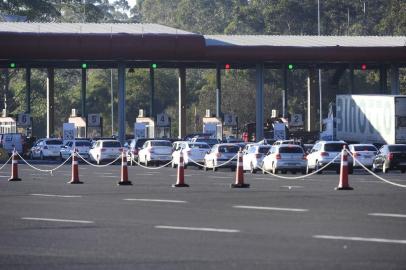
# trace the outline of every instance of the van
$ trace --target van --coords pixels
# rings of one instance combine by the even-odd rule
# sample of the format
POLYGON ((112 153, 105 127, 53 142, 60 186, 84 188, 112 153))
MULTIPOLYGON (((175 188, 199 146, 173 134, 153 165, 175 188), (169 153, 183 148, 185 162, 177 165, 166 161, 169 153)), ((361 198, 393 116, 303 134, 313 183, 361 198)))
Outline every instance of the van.
POLYGON ((3 149, 6 150, 9 155, 11 155, 14 149, 15 148, 18 153, 23 154, 24 152, 23 146, 25 141, 25 140, 24 136, 20 133, 8 133, 6 134, 0 134, 0 144, 3 149))

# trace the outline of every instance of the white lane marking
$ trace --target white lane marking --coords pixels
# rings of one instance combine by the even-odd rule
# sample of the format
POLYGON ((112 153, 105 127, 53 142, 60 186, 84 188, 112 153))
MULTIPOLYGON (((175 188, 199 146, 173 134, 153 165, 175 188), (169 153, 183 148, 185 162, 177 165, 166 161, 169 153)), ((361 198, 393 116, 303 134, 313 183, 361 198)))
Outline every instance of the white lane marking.
POLYGON ((187 203, 187 201, 173 200, 169 200, 153 199, 143 199, 127 198, 129 199, 124 199, 122 200, 129 201, 135 201, 152 202, 158 202, 175 203, 187 203))
POLYGON ((10 178, 10 175, 6 176, 0 176, 0 178, 10 178))
POLYGON ((254 206, 250 206, 236 205, 232 207, 235 208, 250 209, 259 210, 263 210, 278 211, 282 211, 299 212, 305 212, 309 211, 308 209, 304 209, 288 208, 270 207, 254 206))
POLYGON ((135 175, 140 176, 151 176, 155 174, 150 173, 146 173, 142 174, 138 173, 135 175))
POLYGON ((387 213, 370 213, 367 215, 374 216, 389 217, 405 218, 406 218, 406 215, 405 214, 401 214, 387 213))
POLYGON ((32 196, 50 197, 66 198, 79 198, 83 196, 75 195, 62 195, 46 194, 29 194, 32 196))
POLYGON ((281 188, 286 188, 290 189, 295 188, 305 188, 302 186, 281 186, 281 188))
POLYGON ((155 226, 155 228, 160 229, 180 230, 196 231, 215 232, 233 233, 237 233, 241 231, 239 230, 231 229, 227 229, 209 228, 189 227, 185 227, 169 226, 155 226))
POLYGON ((406 244, 406 240, 387 239, 379 238, 374 238, 354 237, 336 236, 326 235, 314 235, 313 238, 323 239, 336 240, 341 240, 356 241, 373 242, 382 243, 401 244, 406 244))
POLYGON ((100 175, 97 177, 104 178, 119 178, 119 176, 105 175, 100 175))
POLYGON ((73 223, 90 224, 94 223, 93 221, 77 220, 58 219, 44 218, 25 217, 24 217, 23 217, 20 219, 26 220, 43 221, 56 222, 73 223))
POLYGON ((98 175, 111 175, 114 173, 95 173, 98 175))
POLYGON ((208 176, 208 178, 215 179, 231 179, 234 177, 230 176, 208 176))

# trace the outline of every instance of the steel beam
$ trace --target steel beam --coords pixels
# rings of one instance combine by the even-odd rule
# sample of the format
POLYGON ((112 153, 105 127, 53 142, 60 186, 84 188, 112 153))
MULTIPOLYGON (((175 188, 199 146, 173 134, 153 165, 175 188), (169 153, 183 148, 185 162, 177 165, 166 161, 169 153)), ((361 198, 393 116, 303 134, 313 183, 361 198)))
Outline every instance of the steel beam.
POLYGON ((47 138, 49 138, 55 136, 54 131, 54 84, 54 68, 48 68, 47 71, 47 135, 46 133, 47 138))
POLYGON ((379 69, 380 81, 380 86, 379 93, 384 94, 386 94, 388 92, 387 83, 387 70, 386 66, 382 65, 379 69))
POLYGON ((262 140, 264 137, 264 115, 263 117, 264 111, 264 90, 263 92, 264 84, 264 67, 263 63, 261 63, 256 65, 256 133, 255 140, 258 141, 262 140))
POLYGON ((286 65, 283 69, 283 82, 282 101, 282 114, 284 118, 287 118, 288 114, 288 100, 287 102, 288 96, 288 71, 286 65))
POLYGON ((31 113, 31 68, 27 67, 26 70, 26 95, 25 99, 26 107, 26 113, 29 114, 31 113))
POLYGON ((317 106, 316 91, 316 70, 314 69, 309 69, 309 73, 307 81, 308 88, 307 91, 307 131, 312 132, 317 130, 316 111, 317 106))
POLYGON ((81 73, 82 77, 81 82, 81 114, 83 118, 84 116, 86 120, 87 115, 86 108, 86 95, 87 77, 87 70, 82 68, 81 73))
POLYGON ((154 73, 154 69, 152 68, 151 67, 149 71, 150 79, 150 105, 149 116, 151 117, 155 117, 155 108, 154 104, 155 96, 155 86, 154 73))
POLYGON ((391 79, 391 94, 394 95, 399 95, 400 93, 400 88, 399 71, 399 67, 396 65, 391 65, 391 73, 390 71, 391 79))
POLYGON ((217 65, 216 70, 216 117, 218 118, 222 117, 221 104, 221 70, 220 65, 217 65))
POLYGON ((179 121, 178 138, 180 139, 186 136, 186 69, 184 68, 179 68, 179 90, 178 103, 179 121))
POLYGON ((122 145, 125 143, 126 122, 125 115, 125 97, 126 93, 125 88, 125 65, 121 63, 118 66, 118 138, 122 145))

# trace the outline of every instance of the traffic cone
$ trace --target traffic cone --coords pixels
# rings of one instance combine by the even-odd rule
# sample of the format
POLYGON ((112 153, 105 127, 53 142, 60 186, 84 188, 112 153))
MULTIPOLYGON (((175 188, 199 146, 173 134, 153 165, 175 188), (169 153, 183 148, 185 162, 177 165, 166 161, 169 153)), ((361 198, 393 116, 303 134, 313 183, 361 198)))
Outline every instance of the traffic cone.
POLYGON ((22 179, 18 177, 18 162, 17 153, 15 149, 13 151, 12 158, 12 162, 11 177, 7 180, 10 181, 21 181, 22 179))
POLYGON ((249 188, 250 185, 244 183, 244 178, 243 165, 241 149, 238 153, 238 158, 236 172, 236 179, 234 184, 231 184, 231 188, 249 188))
POLYGON ((132 182, 128 180, 128 174, 127 159, 125 151, 122 152, 122 157, 121 174, 121 179, 118 183, 118 185, 132 185, 132 182))
POLYGON ((78 162, 78 158, 77 156, 76 149, 75 149, 72 156, 72 174, 71 181, 67 183, 72 184, 82 184, 84 183, 79 180, 78 162))
POLYGON ((348 169, 348 155, 346 150, 344 145, 344 147, 341 154, 340 175, 340 181, 338 187, 335 188, 335 190, 353 190, 353 188, 349 186, 348 175, 349 170, 348 169))
POLYGON ((180 151, 179 164, 178 163, 177 174, 177 183, 171 186, 174 187, 189 187, 189 185, 184 183, 184 164, 182 151, 180 151))

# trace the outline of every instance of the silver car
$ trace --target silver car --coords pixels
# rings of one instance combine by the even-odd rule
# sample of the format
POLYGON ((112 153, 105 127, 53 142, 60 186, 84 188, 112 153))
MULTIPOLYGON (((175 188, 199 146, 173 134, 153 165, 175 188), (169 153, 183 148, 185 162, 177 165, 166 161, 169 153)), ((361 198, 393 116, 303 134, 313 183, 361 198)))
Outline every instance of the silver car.
POLYGON ((215 172, 219 166, 224 167, 229 167, 233 172, 236 168, 237 162, 237 154, 239 150, 239 146, 234 144, 224 143, 220 144, 217 144, 213 146, 209 152, 205 155, 204 160, 204 170, 207 170, 209 168, 213 169, 215 172), (222 166, 220 165, 225 164, 222 166))
POLYGON ((303 149, 300 145, 290 144, 279 144, 281 145, 276 145, 271 148, 267 156, 263 160, 262 164, 262 168, 263 172, 270 171, 274 174, 278 173, 280 171, 283 173, 287 173, 289 171, 295 174, 297 172, 301 172, 302 174, 306 174, 306 169, 307 163, 306 156, 303 149))

